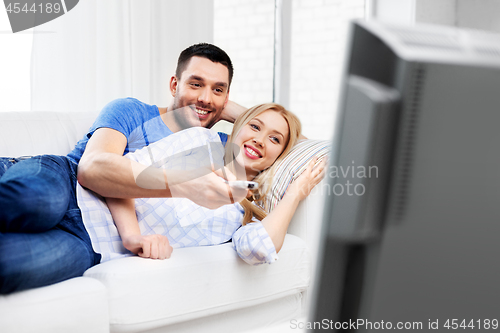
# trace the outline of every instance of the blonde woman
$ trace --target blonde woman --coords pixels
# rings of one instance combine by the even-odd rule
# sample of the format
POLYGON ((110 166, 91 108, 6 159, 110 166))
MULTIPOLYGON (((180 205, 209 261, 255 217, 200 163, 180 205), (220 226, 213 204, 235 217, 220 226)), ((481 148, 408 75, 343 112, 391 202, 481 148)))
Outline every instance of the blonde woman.
MULTIPOLYGON (((249 264, 271 263, 276 260, 283 243, 287 228, 299 202, 307 196, 315 185, 322 179, 324 172, 324 163, 313 170, 313 160, 307 170, 290 186, 280 203, 268 216, 265 212, 266 194, 270 187, 273 174, 273 165, 288 153, 299 137, 301 128, 298 118, 278 104, 268 103, 252 107, 237 118, 225 149, 217 133, 208 129, 196 127, 178 132, 126 156, 131 159, 142 164, 150 164, 154 161, 163 161, 160 166, 169 170, 183 168, 197 170, 209 166, 218 168, 225 164, 233 174, 229 180, 246 180, 259 182, 259 187, 239 203, 228 204, 217 209, 206 209, 185 198, 103 199, 79 186, 77 190, 78 201, 85 226, 91 239, 94 251, 102 255, 102 261, 133 254, 154 259, 170 258, 173 248, 221 244, 232 239, 233 245, 239 256, 249 264)), ((228 196, 232 190, 228 185, 228 196)))

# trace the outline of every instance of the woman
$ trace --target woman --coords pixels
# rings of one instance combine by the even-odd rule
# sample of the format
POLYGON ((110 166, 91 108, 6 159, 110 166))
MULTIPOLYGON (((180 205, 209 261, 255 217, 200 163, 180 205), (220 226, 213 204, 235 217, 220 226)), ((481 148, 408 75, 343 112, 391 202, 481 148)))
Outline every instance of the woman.
POLYGON ((169 258, 173 247, 180 247, 221 244, 233 238, 233 246, 241 258, 251 264, 270 263, 277 259, 276 253, 281 249, 288 225, 299 203, 323 177, 324 163, 313 170, 314 160, 305 172, 290 186, 279 205, 268 216, 264 211, 266 194, 271 185, 274 163, 289 152, 300 136, 300 123, 296 116, 278 104, 268 103, 250 108, 237 119, 225 150, 217 133, 203 128, 191 128, 174 134, 126 156, 142 164, 155 164, 167 169, 199 169, 205 166, 220 167, 225 164, 239 180, 252 180, 259 183, 259 188, 240 203, 236 203, 211 210, 197 205, 187 199, 179 198, 116 199, 110 198, 102 199, 78 185, 77 196, 84 223, 92 241, 94 251, 102 255, 102 261, 133 254, 154 259, 169 258))

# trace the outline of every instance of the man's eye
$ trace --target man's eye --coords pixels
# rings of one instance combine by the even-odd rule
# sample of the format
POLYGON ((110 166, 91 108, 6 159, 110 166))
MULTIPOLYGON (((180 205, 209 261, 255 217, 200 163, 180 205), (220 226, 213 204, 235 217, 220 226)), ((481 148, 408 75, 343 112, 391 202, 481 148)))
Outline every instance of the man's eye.
POLYGON ((198 83, 191 83, 192 86, 196 87, 200 87, 201 85, 198 83))
POLYGON ((218 93, 223 93, 223 89, 219 88, 217 88, 216 91, 218 93))

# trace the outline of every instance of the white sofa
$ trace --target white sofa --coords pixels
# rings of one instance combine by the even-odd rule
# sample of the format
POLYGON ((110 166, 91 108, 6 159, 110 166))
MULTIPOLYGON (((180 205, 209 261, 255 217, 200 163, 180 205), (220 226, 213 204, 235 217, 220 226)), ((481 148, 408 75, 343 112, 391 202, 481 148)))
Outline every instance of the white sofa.
MULTIPOLYGON (((46 287, 0 296, 0 333, 17 332, 166 332, 241 332, 299 318, 304 316, 306 291, 310 283, 312 269, 311 252, 306 244, 314 245, 321 216, 322 194, 317 190, 300 205, 294 217, 283 247, 279 253, 280 260, 270 265, 250 266, 238 258, 230 243, 217 246, 175 249, 170 259, 161 261, 132 257, 110 261, 87 270, 83 276, 46 287)), ((26 155, 49 154, 65 155, 84 134, 96 117, 96 113, 12 112, 0 113, 0 157, 16 157, 26 155)))

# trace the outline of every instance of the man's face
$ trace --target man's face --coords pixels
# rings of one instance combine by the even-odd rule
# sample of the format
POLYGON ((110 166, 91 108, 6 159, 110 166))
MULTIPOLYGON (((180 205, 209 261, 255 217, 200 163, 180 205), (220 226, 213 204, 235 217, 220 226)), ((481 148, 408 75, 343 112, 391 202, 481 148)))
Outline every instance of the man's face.
POLYGON ((171 92, 174 97, 173 108, 177 125, 182 129, 196 126, 200 126, 210 128, 218 121, 223 109, 228 101, 229 83, 229 72, 226 66, 219 63, 215 63, 208 59, 196 56, 191 58, 185 69, 182 73, 180 79, 174 76, 171 80, 170 85, 171 92))

